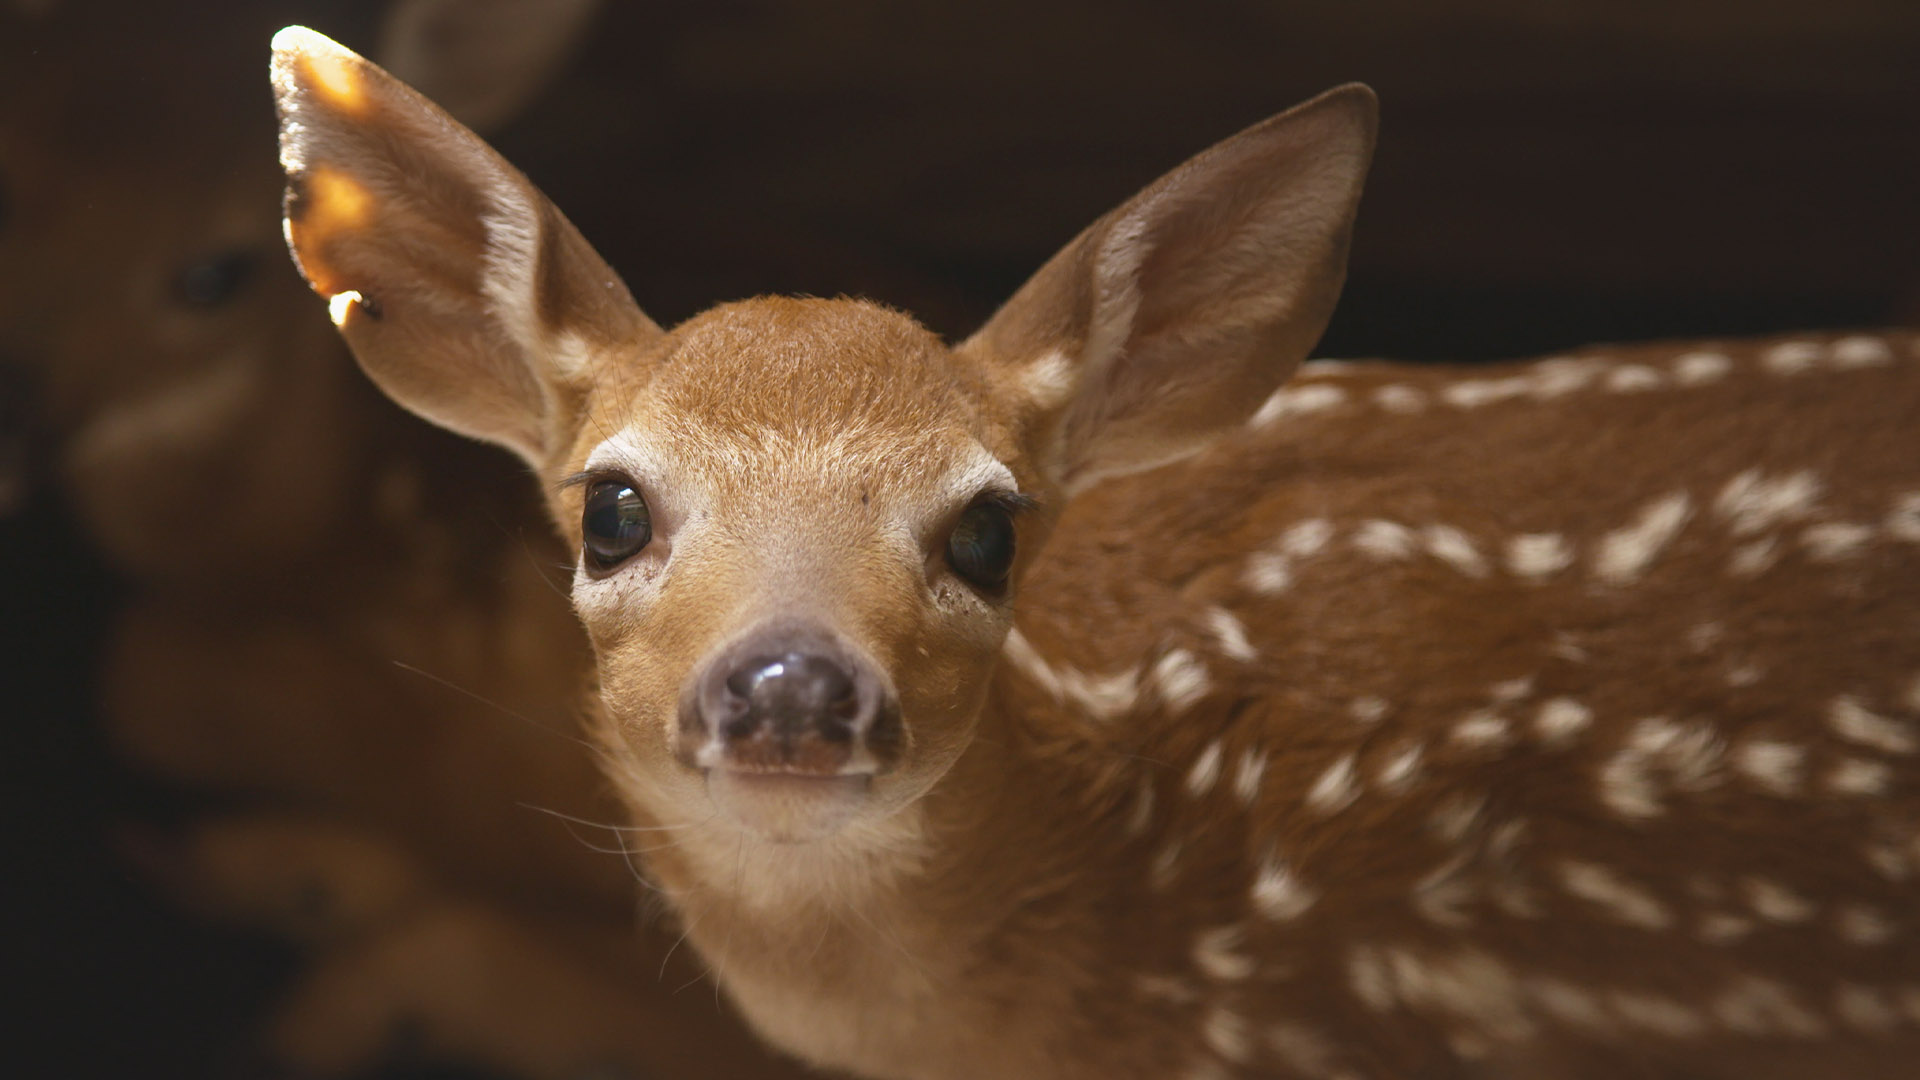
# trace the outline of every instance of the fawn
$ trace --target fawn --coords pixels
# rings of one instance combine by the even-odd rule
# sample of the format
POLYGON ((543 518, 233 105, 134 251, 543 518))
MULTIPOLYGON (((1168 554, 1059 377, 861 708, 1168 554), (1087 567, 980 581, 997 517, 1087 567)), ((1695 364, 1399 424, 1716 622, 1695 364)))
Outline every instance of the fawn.
MULTIPOLYGON (((673 934, 634 931, 632 878, 619 854, 590 851, 569 818, 606 819, 618 811, 564 701, 590 663, 576 620, 548 578, 561 553, 507 455, 429 427, 391 405, 354 370, 335 332, 280 253, 279 169, 260 149, 273 128, 257 69, 259 43, 283 22, 250 0, 179 12, 115 0, 78 0, 31 19, 0 9, 0 101, 0 177, 0 503, 30 480, 47 480, 130 589, 91 678, 113 753, 146 779, 192 795, 191 811, 161 827, 116 821, 116 834, 147 878, 206 915, 245 922, 308 947, 258 1021, 219 1037, 250 1040, 297 1075, 359 1075, 396 1049, 557 1080, 617 1066, 635 1075, 679 1074, 698 1062, 709 1075, 766 1080, 800 1071, 772 1058, 697 993, 674 997, 673 934), (45 440, 45 476, 8 475, 8 422, 32 414, 45 440), (626 949, 619 980, 577 939, 598 936, 626 949), (441 477, 500 477, 456 493, 441 477), (604 998, 597 1012, 559 1004, 604 998)), ((504 120, 565 55, 552 35, 576 30, 587 4, 528 0, 474 5, 401 0, 381 5, 383 47, 474 125, 504 120)), ((156 960, 131 958, 129 984, 156 960)))
POLYGON ((1375 130, 1372 93, 1342 86, 1217 145, 1156 182, 1073 240, 972 337, 950 348, 906 316, 863 301, 763 298, 722 305, 668 331, 653 324, 559 211, 477 138, 386 73, 309 30, 289 27, 274 39, 289 247, 368 374, 405 407, 526 459, 577 562, 571 597, 596 657, 591 722, 657 882, 716 978, 764 1037, 810 1062, 873 1077, 1905 1076, 1920 1042, 1920 959, 1911 949, 1919 856, 1920 464, 1913 334, 1584 354, 1485 370, 1316 364, 1283 389, 1329 318, 1375 130))

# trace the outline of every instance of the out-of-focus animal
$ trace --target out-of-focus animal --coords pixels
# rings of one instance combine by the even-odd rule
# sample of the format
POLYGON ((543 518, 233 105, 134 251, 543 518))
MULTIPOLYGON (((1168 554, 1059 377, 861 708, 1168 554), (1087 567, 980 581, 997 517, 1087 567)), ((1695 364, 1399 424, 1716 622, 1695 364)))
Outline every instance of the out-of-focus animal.
MULTIPOLYGON (((538 505, 505 455, 419 424, 369 390, 285 261, 268 97, 258 88, 264 41, 287 12, 252 3, 186 13, 134 4, 66 3, 0 17, 0 353, 0 495, 17 503, 34 484, 50 485, 96 547, 134 586, 102 664, 102 707, 116 749, 137 766, 227 808, 168 839, 138 830, 130 849, 167 889, 210 917, 249 922, 305 943, 312 959, 261 1036, 272 1055, 302 1070, 338 1075, 379 1062, 395 1031, 412 1032, 412 1052, 558 1080, 602 1068, 637 1075, 789 1076, 795 1072, 747 1039, 708 993, 671 994, 695 977, 686 960, 663 966, 677 934, 635 917, 632 872, 620 849, 651 841, 600 825, 616 818, 573 715, 548 709, 549 691, 580 678, 581 633, 553 577, 563 557, 533 520, 538 505)), ((595 5, 499 2, 328 6, 402 65, 456 97, 462 114, 487 125, 506 120, 561 60, 595 5)))

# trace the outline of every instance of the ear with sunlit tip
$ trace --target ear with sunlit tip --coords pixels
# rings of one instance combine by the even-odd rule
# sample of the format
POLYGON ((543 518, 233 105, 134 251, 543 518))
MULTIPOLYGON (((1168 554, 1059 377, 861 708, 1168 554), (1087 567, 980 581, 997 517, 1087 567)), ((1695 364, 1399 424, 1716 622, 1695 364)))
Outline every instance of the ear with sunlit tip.
POLYGON ((293 258, 370 377, 403 406, 452 431, 507 446, 538 467, 568 443, 592 354, 603 349, 632 347, 661 333, 562 214, 517 170, 442 109, 371 62, 311 29, 290 26, 275 35, 271 75, 280 122, 280 159, 288 180, 284 227, 293 258))

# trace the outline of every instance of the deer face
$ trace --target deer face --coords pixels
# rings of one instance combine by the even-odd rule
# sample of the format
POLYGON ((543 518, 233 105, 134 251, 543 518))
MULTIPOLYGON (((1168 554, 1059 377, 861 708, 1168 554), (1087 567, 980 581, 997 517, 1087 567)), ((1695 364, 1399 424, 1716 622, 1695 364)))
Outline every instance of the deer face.
POLYGON ((593 404, 564 461, 552 511, 579 555, 572 600, 597 650, 610 749, 662 820, 680 820, 709 802, 732 821, 771 839, 803 839, 826 833, 861 815, 884 815, 932 787, 966 746, 1010 612, 1012 563, 1031 526, 1033 475, 985 396, 989 385, 908 317, 857 301, 757 300, 709 311, 633 355, 599 364, 593 404))
POLYGON ((976 335, 951 350, 908 318, 864 302, 762 299, 718 307, 670 331, 655 326, 556 208, 474 136, 386 73, 307 30, 276 36, 275 77, 289 190, 287 231, 296 259, 368 372, 395 400, 443 426, 515 449, 550 485, 554 519, 579 554, 572 599, 596 647, 605 743, 625 795, 653 818, 679 823, 718 816, 761 840, 814 841, 890 815, 936 786, 972 740, 1020 572, 1067 496, 1097 479, 1175 461, 1243 420, 1302 359, 1331 313, 1372 134, 1372 95, 1361 87, 1339 89, 1214 147, 1100 220, 1053 259, 976 335))

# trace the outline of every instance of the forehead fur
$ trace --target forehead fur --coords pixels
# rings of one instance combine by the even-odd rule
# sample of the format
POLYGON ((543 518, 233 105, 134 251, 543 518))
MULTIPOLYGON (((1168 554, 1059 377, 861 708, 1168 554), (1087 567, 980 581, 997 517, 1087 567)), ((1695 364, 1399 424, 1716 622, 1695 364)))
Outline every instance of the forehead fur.
POLYGON ((625 432, 691 466, 701 462, 735 468, 752 461, 751 470, 840 472, 836 466, 858 461, 864 476, 916 475, 949 461, 962 447, 1001 442, 990 423, 976 376, 955 360, 939 339, 908 316, 870 302, 772 297, 721 305, 678 326, 627 391, 605 396, 618 402, 587 425, 586 446, 615 431, 625 432))
POLYGON ((937 416, 970 415, 960 377, 940 340, 906 315, 863 300, 760 298, 715 307, 677 327, 646 394, 650 413, 696 417, 728 427, 801 435, 817 429, 838 433, 851 423, 906 430, 937 416))

